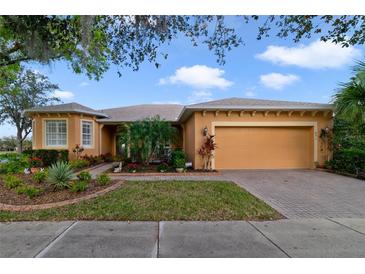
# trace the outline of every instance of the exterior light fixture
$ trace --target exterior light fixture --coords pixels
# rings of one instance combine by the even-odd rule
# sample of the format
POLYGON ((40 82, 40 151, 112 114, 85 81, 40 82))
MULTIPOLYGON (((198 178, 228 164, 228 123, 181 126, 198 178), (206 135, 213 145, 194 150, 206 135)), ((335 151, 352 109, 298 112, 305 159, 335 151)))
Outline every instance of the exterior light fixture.
POLYGON ((203 135, 206 136, 208 135, 208 129, 206 125, 203 130, 203 135))

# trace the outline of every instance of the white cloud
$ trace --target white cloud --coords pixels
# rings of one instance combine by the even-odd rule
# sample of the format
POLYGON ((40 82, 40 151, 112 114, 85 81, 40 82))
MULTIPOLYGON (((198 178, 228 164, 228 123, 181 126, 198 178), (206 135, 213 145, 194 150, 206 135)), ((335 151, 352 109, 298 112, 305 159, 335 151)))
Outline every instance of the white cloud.
POLYGON ((161 78, 159 81, 159 85, 172 84, 183 84, 199 89, 208 89, 212 88, 225 89, 234 84, 232 82, 222 77, 226 71, 216 68, 210 67, 203 65, 195 65, 190 67, 182 67, 176 70, 175 74, 165 78, 161 78))
POLYGON ((282 65, 295 65, 304 68, 315 69, 338 68, 348 64, 354 61, 354 59, 361 57, 361 51, 352 46, 348 47, 342 47, 333 43, 320 41, 319 40, 313 42, 308 45, 302 45, 295 47, 273 46, 275 45, 268 46, 265 52, 256 55, 256 57, 262 60, 269 61, 275 64, 282 65))
POLYGON ((266 87, 274 89, 279 90, 286 86, 291 84, 299 80, 300 78, 299 76, 291 74, 290 74, 270 73, 269 74, 265 74, 260 76, 260 82, 266 87))
POLYGON ((188 103, 192 104, 195 103, 211 101, 212 99, 212 93, 208 91, 194 91, 187 99, 188 103))
POLYGON ((81 82, 79 86, 81 87, 85 87, 90 85, 90 83, 88 82, 83 81, 85 82, 81 82))
POLYGON ((60 99, 69 100, 73 98, 75 94, 70 91, 62 91, 58 90, 54 92, 54 96, 60 99))

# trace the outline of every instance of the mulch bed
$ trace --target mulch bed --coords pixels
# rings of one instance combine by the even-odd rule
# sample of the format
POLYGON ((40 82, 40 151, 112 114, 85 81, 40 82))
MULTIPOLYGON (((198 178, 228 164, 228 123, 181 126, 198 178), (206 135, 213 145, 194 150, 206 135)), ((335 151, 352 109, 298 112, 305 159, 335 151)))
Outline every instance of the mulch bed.
POLYGON ((214 176, 222 174, 218 171, 210 172, 202 171, 204 172, 194 171, 191 172, 189 171, 180 173, 176 172, 135 172, 137 173, 123 172, 116 173, 112 172, 107 174, 112 177, 115 176, 127 176, 131 177, 146 176, 185 176, 214 176))
POLYGON ((4 179, 0 178, 0 203, 12 205, 34 205, 51 203, 68 200, 79 198, 99 191, 109 187, 118 182, 118 180, 112 180, 108 185, 104 186, 98 185, 96 181, 92 180, 89 184, 87 190, 80 192, 75 193, 70 191, 69 189, 59 190, 54 190, 53 187, 46 183, 37 183, 32 180, 32 175, 18 174, 16 176, 22 179, 25 184, 32 185, 43 190, 43 192, 38 196, 31 199, 24 194, 17 194, 15 189, 7 189, 3 184, 3 180, 4 179))
POLYGON ((216 170, 208 171, 200 169, 189 169, 181 173, 177 173, 175 169, 171 168, 164 172, 159 172, 157 168, 158 168, 158 165, 153 165, 152 163, 151 165, 142 167, 134 173, 129 171, 127 165, 123 166, 122 171, 120 172, 115 173, 113 172, 114 168, 108 170, 109 175, 115 175, 146 176, 150 175, 153 176, 165 176, 163 175, 169 176, 173 175, 174 176, 183 175, 181 176, 188 175, 218 175, 220 171, 216 170))

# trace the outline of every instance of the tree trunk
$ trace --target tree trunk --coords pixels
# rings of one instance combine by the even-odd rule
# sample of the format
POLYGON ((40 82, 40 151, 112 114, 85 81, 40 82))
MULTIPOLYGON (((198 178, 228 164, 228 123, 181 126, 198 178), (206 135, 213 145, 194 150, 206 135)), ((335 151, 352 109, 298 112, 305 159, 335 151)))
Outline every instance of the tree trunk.
POLYGON ((22 153, 23 149, 23 144, 22 133, 21 129, 17 129, 17 153, 22 153))

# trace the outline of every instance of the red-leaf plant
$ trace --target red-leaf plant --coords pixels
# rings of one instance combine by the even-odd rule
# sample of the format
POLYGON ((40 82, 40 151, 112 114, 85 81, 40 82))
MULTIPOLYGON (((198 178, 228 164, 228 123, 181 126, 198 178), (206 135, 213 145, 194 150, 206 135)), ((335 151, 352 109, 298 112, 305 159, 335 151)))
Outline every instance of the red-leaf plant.
POLYGON ((210 135, 208 134, 205 138, 205 140, 201 147, 198 151, 198 154, 202 157, 203 161, 203 169, 206 170, 212 170, 212 160, 214 156, 214 151, 217 147, 217 146, 215 142, 214 135, 210 135))
POLYGON ((76 144, 75 149, 74 147, 73 151, 76 155, 76 159, 79 160, 81 155, 84 150, 84 148, 78 144, 76 144))

